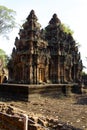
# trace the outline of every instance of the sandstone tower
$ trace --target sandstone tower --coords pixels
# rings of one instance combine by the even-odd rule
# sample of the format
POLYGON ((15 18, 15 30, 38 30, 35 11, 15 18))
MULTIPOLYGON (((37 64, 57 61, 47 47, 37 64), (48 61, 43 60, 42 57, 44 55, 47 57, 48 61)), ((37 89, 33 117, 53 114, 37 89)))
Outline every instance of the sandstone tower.
POLYGON ((80 56, 80 52, 78 51, 78 47, 76 44, 76 43, 71 34, 68 34, 63 30, 61 22, 58 18, 56 14, 54 14, 48 25, 45 29, 41 29, 41 27, 39 23, 37 21, 37 17, 35 14, 34 10, 31 10, 31 11, 25 22, 19 32, 19 37, 20 38, 16 37, 15 42, 15 47, 14 47, 12 52, 12 56, 10 60, 8 65, 9 71, 9 80, 13 81, 15 83, 33 84, 48 83, 52 83, 56 84, 61 83, 77 83, 81 81, 82 63, 81 57, 80 56))

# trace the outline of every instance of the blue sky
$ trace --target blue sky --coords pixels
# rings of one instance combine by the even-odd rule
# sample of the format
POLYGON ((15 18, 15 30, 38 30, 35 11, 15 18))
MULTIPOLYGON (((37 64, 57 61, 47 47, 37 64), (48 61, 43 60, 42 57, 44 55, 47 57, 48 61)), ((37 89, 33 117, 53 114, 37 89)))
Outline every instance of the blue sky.
MULTIPOLYGON (((16 21, 20 24, 22 25, 23 22, 29 14, 32 9, 34 9, 36 14, 38 18, 38 22, 40 23, 43 28, 48 25, 48 23, 54 13, 56 13, 61 21, 61 22, 66 24, 74 31, 74 35, 73 36, 77 43, 79 42, 80 46, 79 50, 81 53, 81 55, 83 62, 84 65, 87 66, 87 62, 85 58, 87 55, 87 35, 87 31, 86 33, 87 27, 87 13, 86 15, 87 9, 87 0, 0 0, 0 5, 3 5, 16 11, 16 21)), ((17 29, 15 29, 9 34, 10 38, 9 41, 5 40, 4 38, 0 37, 0 48, 6 51, 7 54, 11 54, 12 49, 14 45, 15 37, 18 35, 19 29, 18 27, 17 29)))

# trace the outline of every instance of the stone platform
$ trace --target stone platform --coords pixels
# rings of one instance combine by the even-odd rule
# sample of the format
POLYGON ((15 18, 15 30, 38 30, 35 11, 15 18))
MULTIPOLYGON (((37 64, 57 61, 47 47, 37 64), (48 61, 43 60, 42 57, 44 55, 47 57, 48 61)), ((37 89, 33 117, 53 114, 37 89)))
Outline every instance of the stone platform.
POLYGON ((39 85, 35 85, 23 84, 14 84, 2 83, 4 84, 0 84, 0 98, 3 98, 7 100, 20 100, 29 101, 29 96, 30 94, 39 93, 41 94, 46 93, 51 93, 49 92, 53 93, 56 92, 57 94, 57 91, 59 95, 64 94, 62 95, 70 96, 75 90, 73 89, 79 90, 80 92, 80 87, 78 87, 78 84, 73 84, 75 83, 71 84, 49 84, 41 85, 43 84, 39 85))

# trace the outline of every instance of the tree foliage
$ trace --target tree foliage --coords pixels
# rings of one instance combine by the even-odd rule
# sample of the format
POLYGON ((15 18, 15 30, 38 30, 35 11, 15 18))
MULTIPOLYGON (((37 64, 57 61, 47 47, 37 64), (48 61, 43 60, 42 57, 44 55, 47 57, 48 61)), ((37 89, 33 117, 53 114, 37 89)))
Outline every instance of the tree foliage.
POLYGON ((4 50, 0 49, 0 60, 2 61, 3 67, 6 67, 9 60, 7 55, 6 54, 4 50))
POLYGON ((83 75, 81 76, 87 75, 87 73, 84 71, 83 70, 81 74, 83 75))
POLYGON ((15 17, 14 17, 16 13, 16 12, 11 9, 6 8, 8 7, 2 6, 0 4, 0 35, 7 35, 10 30, 11 32, 11 28, 12 29, 16 26, 15 17))
POLYGON ((72 35, 74 33, 70 28, 69 26, 63 23, 61 24, 63 31, 64 29, 64 33, 65 31, 68 35, 70 33, 72 35))

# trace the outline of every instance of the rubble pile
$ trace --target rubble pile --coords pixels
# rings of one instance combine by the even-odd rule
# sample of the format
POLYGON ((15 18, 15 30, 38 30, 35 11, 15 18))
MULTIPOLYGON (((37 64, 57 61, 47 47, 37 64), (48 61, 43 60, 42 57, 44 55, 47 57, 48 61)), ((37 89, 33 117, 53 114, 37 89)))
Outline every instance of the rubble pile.
POLYGON ((45 117, 41 115, 42 116, 38 115, 35 115, 32 113, 27 114, 28 118, 28 120, 27 124, 25 124, 25 120, 26 120, 25 118, 26 112, 12 106, 13 105, 8 105, 4 103, 1 103, 0 106, 0 129, 7 130, 24 130, 25 126, 26 127, 25 125, 28 125, 28 130, 82 130, 78 128, 75 128, 66 124, 67 123, 59 122, 58 119, 48 118, 45 117))

